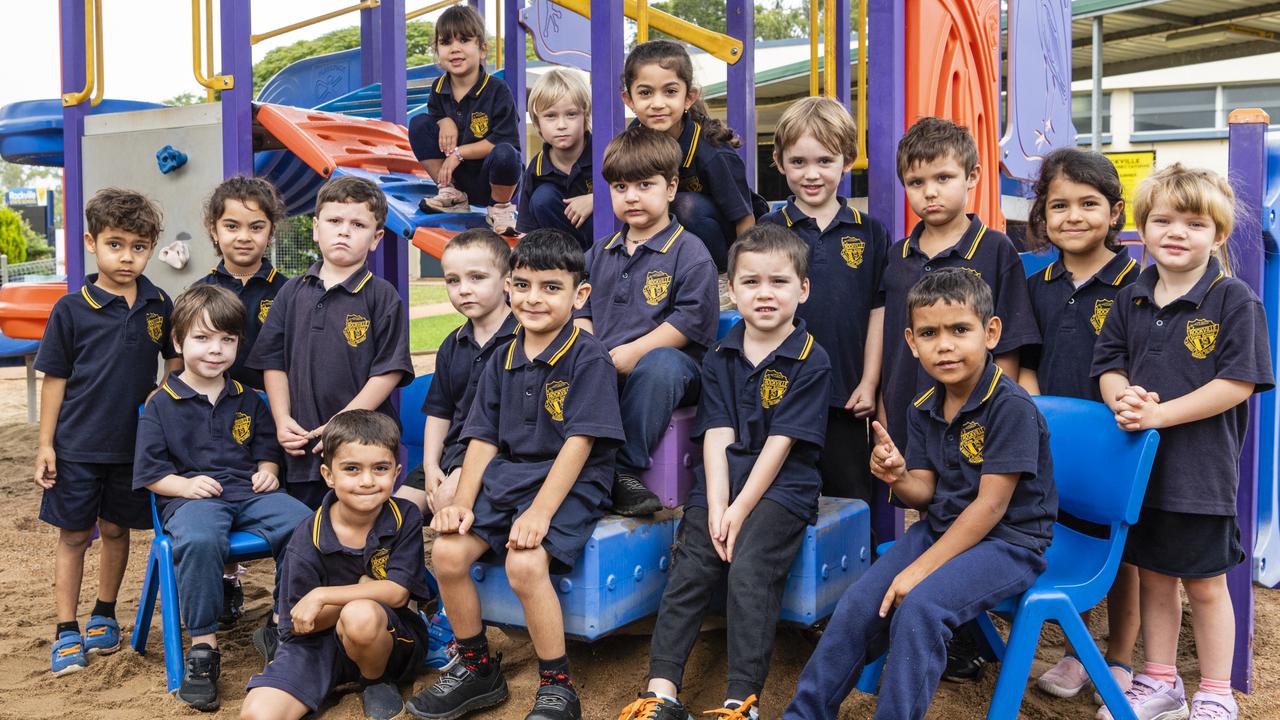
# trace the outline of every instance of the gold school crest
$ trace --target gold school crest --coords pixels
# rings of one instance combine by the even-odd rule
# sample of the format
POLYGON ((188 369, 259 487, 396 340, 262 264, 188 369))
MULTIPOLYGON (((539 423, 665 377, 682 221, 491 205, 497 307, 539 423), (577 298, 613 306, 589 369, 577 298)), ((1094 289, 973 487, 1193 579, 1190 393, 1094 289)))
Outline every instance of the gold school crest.
POLYGON ((232 428, 232 438, 239 444, 243 445, 251 436, 251 417, 243 412, 237 412, 234 417, 232 428))
POLYGON ((766 369, 762 378, 760 388, 761 407, 766 409, 778 404, 784 396, 789 385, 789 380, 782 372, 772 369, 766 369))
POLYGON ((963 424, 960 442, 960 450, 968 462, 972 464, 980 464, 983 460, 982 455, 985 437, 985 428, 976 422, 972 421, 963 424))
POLYGON ((155 342, 160 342, 163 331, 164 319, 162 315, 155 313, 147 313, 146 316, 147 329, 150 339, 155 342))
POLYGON ((653 270, 646 274, 644 286, 642 292, 647 304, 655 307, 667 297, 672 278, 669 274, 659 270, 653 270))
POLYGON ((366 340, 370 323, 369 319, 357 314, 347 314, 343 331, 343 336, 349 346, 354 348, 359 346, 362 342, 366 340))
POLYGON ((1187 322, 1186 335, 1184 344, 1195 359, 1205 359, 1216 348, 1216 341, 1219 329, 1219 324, 1206 319, 1196 319, 1187 322))
POLYGON ((380 547, 375 551, 370 560, 370 576, 375 580, 385 580, 387 576, 386 566, 390 555, 390 550, 386 548, 380 547))
POLYGON ((1109 313, 1115 302, 1110 299, 1099 299, 1095 301, 1093 313, 1090 319, 1090 323, 1094 330, 1096 335, 1100 334, 1109 313))
POLYGON ((863 259, 865 243, 856 237, 849 236, 841 237, 841 250, 840 254, 842 258, 850 268, 855 269, 859 267, 863 259))
POLYGON ((698 175, 690 175, 692 176, 680 178, 679 185, 679 190, 694 192, 703 192, 704 189, 698 175))
POLYGON ((273 300, 269 299, 260 300, 257 316, 259 323, 264 323, 273 304, 273 300))
POLYGON ((544 408, 551 418, 558 422, 564 422, 564 405, 569 387, 569 382, 562 380, 556 380, 546 384, 544 389, 545 393, 544 408))
POLYGON ((470 120, 470 129, 472 133, 477 139, 481 139, 487 134, 489 127, 489 119, 486 113, 480 112, 472 112, 470 120))

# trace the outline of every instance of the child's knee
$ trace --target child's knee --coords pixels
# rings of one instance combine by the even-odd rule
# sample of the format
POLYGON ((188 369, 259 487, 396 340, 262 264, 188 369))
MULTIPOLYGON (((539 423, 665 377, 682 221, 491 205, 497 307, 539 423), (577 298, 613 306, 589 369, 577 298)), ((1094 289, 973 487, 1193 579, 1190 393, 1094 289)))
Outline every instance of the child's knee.
POLYGON ((466 548, 459 536, 442 536, 437 538, 431 549, 432 564, 435 575, 439 578, 446 581, 455 580, 465 577, 469 571, 469 567, 472 561, 466 552, 466 548))
POLYGON ((550 584, 549 571, 549 558, 544 550, 511 551, 508 555, 506 562, 506 571, 509 582, 513 590, 519 595, 525 595, 550 584))
POLYGON ((1194 579, 1184 579, 1183 584, 1190 602, 1197 605, 1218 602, 1224 600, 1231 602, 1225 575, 1220 575, 1215 577, 1194 579))
POLYGON ((497 143, 490 152, 495 172, 503 172, 509 175, 513 172, 518 175, 521 169, 521 160, 519 150, 509 143, 497 143))
POLYGON ((80 552, 84 552, 90 546, 93 530, 92 528, 83 530, 74 530, 60 529, 58 537, 58 541, 61 546, 80 552))
POLYGON ((129 538, 130 529, 105 520, 99 519, 97 526, 100 537, 105 541, 110 542, 126 540, 129 538))
POLYGON ((371 600, 357 600, 345 605, 341 611, 337 623, 338 634, 346 647, 365 646, 371 643, 387 630, 386 614, 381 605, 371 600))

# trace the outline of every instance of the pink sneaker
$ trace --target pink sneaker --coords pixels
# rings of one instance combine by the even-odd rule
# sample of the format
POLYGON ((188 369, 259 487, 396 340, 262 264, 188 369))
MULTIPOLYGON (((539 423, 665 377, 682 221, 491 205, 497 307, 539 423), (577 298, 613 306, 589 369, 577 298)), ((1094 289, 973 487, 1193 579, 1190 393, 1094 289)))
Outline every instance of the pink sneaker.
POLYGON ((1238 708, 1233 696, 1229 695, 1220 695, 1203 692, 1196 692, 1191 701, 1190 720, 1236 720, 1238 713, 1238 708))
POLYGON ((1055 665, 1039 677, 1035 687, 1048 694, 1056 697, 1065 698, 1075 697, 1090 681, 1086 670, 1079 660, 1071 655, 1066 655, 1055 665))
POLYGON ((499 203, 491 205, 487 208, 486 221, 495 233, 502 235, 514 234, 516 223, 516 208, 511 202, 499 203))
MULTIPOLYGON (((1133 677, 1131 687, 1124 695, 1139 720, 1187 720, 1189 715, 1182 678, 1176 677, 1174 686, 1144 674, 1139 673, 1133 677)), ((1098 720, 1113 720, 1112 713, 1104 706, 1097 713, 1098 720)))
POLYGON ((437 195, 422 200, 419 207, 424 212, 468 212, 470 208, 467 195, 453 186, 439 187, 437 195))
MULTIPOLYGON (((1129 690, 1132 684, 1133 675, 1132 671, 1122 666, 1113 664, 1109 664, 1108 669, 1117 682, 1122 692, 1129 690)), ((1095 690, 1093 697, 1095 705, 1102 705, 1103 701, 1100 694, 1095 690)))

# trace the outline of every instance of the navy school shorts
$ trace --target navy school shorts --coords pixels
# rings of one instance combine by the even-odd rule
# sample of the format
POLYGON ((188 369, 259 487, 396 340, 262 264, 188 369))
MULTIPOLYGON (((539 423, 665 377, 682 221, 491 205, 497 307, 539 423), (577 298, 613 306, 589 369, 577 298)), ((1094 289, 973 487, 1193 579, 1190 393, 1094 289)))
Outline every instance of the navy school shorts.
MULTIPOLYGON (((592 506, 586 498, 571 490, 551 520, 548 532, 542 544, 551 557, 550 570, 553 575, 571 572, 604 512, 598 505, 592 506)), ((470 531, 490 546, 491 550, 482 557, 482 561, 502 561, 505 557, 510 531, 516 519, 530 507, 535 496, 530 494, 529 499, 516 508, 508 510, 495 507, 482 488, 473 505, 474 522, 470 531)))
POLYGON ((41 520, 62 529, 76 531, 92 528, 99 518, 126 528, 140 530, 152 528, 149 496, 145 490, 133 490, 133 468, 131 463, 89 463, 68 461, 58 458, 56 462, 56 481, 54 487, 43 492, 39 514, 41 520))
POLYGON ((1138 522, 1129 529, 1123 560, 1139 568, 1178 578, 1195 579, 1215 577, 1224 574, 1244 560, 1245 556, 1241 543, 1241 534, 1234 516, 1205 515, 1167 511, 1143 506, 1138 522))

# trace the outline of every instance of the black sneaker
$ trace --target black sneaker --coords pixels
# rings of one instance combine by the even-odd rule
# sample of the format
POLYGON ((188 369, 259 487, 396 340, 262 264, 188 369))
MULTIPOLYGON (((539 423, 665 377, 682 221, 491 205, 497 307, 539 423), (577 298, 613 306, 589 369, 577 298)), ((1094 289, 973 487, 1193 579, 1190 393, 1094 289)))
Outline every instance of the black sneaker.
POLYGON ((533 707, 530 713, 526 716, 525 720, 581 720, 582 715, 579 699, 573 687, 562 685, 544 685, 538 689, 533 707))
POLYGON ((279 644, 278 627, 268 616, 266 623, 255 631, 253 637, 253 644, 268 664, 273 660, 279 644))
POLYGON ((976 682, 980 680, 983 674, 987 661, 981 654, 980 648, 967 627, 962 626, 951 639, 947 646, 947 662, 942 679, 953 682, 976 682))
POLYGON ((406 703, 405 707, 412 716, 426 720, 453 720, 476 710, 494 706, 506 700, 508 696, 508 688, 500 668, 501 655, 494 655, 490 670, 486 675, 481 675, 462 663, 458 663, 429 687, 419 692, 406 703))
POLYGON ((640 693, 638 699, 622 710, 619 720, 692 720, 692 717, 684 706, 677 700, 672 701, 660 698, 654 693, 650 692, 640 693))
POLYGON ((362 703, 365 717, 374 720, 391 720, 402 715, 404 708, 404 703, 397 686, 391 683, 384 683, 369 684, 362 692, 362 703))
POLYGON ((613 510, 617 514, 630 517, 651 515, 662 509, 662 504, 659 498, 652 492, 635 476, 623 473, 616 473, 612 491, 612 498, 613 510))
POLYGON ((219 708, 220 702, 217 685, 220 674, 220 653, 204 642, 191 647, 185 658, 185 672, 177 694, 178 698, 193 708, 200 711, 213 711, 219 708))
POLYGON ((242 617, 244 610, 244 594, 242 584, 238 578, 229 579, 224 577, 222 581, 223 587, 223 606, 222 613, 218 621, 221 630, 228 630, 242 617))

